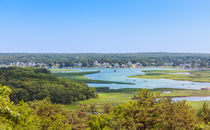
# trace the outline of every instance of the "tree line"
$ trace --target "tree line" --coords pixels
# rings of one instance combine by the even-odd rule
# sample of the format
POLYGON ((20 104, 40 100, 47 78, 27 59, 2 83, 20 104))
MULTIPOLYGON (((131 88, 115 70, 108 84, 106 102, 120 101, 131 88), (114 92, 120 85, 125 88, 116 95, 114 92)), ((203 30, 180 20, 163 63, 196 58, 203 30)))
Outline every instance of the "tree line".
POLYGON ((60 54, 46 53, 39 53, 35 54, 25 53, 1 53, 0 56, 0 63, 3 64, 8 64, 19 61, 20 62, 28 62, 43 63, 47 65, 48 67, 52 67, 54 65, 58 64, 60 68, 67 67, 74 67, 76 64, 81 63, 82 67, 93 67, 94 60, 95 61, 97 61, 101 63, 109 63, 113 65, 113 64, 117 63, 122 64, 126 64, 130 61, 133 63, 140 63, 144 66, 162 66, 166 63, 173 63, 172 66, 178 66, 182 64, 187 64, 191 63, 192 68, 193 67, 197 65, 195 64, 199 64, 199 67, 209 67, 210 65, 210 54, 206 54, 186 53, 164 53, 159 52, 155 53, 66 53, 60 54))
POLYGON ((68 104, 79 100, 85 100, 91 98, 93 98, 97 96, 95 89, 95 88, 88 87, 87 84, 70 80, 63 78, 58 78, 52 75, 50 71, 46 69, 42 68, 29 68, 13 67, 10 67, 6 68, 0 68, 0 84, 8 86, 12 89, 12 93, 10 95, 10 99, 16 103, 23 100, 24 101, 29 102, 27 101, 41 100, 47 97, 49 97, 52 103, 68 104))

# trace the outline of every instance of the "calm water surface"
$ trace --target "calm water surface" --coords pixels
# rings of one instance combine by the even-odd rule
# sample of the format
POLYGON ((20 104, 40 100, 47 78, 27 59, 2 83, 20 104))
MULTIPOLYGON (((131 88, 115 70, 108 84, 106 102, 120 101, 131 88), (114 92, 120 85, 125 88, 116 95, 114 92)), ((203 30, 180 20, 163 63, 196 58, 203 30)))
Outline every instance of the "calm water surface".
POLYGON ((77 70, 82 71, 91 71, 100 70, 100 73, 90 74, 86 75, 87 78, 92 79, 100 80, 115 81, 124 82, 135 83, 135 85, 123 84, 89 84, 89 86, 96 87, 110 87, 111 89, 130 88, 152 88, 150 89, 157 88, 173 88, 192 89, 200 89, 200 88, 209 86, 210 88, 210 83, 202 83, 186 81, 180 81, 164 79, 149 79, 131 78, 127 76, 130 76, 144 74, 143 70, 160 70, 160 68, 118 68, 115 73, 114 71, 115 69, 113 68, 80 68, 77 70))
POLYGON ((175 101, 187 100, 192 101, 209 101, 210 100, 210 96, 208 97, 181 97, 171 98, 175 101))
MULTIPOLYGON (((87 78, 92 79, 98 80, 115 81, 124 82, 135 83, 135 85, 121 84, 88 84, 89 86, 96 87, 108 87, 112 89, 129 88, 151 88, 149 89, 158 88, 173 88, 192 89, 199 89, 205 87, 210 87, 210 83, 202 83, 186 81, 180 81, 164 79, 146 79, 134 78, 130 78, 127 76, 139 75, 144 74, 143 70, 162 70, 159 68, 120 68, 116 69, 116 73, 114 68, 79 68, 78 71, 93 71, 100 70, 100 73, 90 74, 86 75, 87 78)), ((176 101, 181 100, 199 101, 210 100, 210 97, 178 97, 172 99, 176 101)), ((188 74, 190 73, 185 73, 188 74)))

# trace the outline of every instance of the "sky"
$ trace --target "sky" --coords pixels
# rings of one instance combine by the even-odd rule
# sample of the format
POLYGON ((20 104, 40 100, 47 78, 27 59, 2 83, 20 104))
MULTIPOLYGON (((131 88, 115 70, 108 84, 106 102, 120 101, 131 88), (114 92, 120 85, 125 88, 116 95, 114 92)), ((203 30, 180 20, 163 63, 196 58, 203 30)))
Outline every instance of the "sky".
POLYGON ((210 0, 0 0, 0 53, 24 53, 22 52, 31 53, 115 53, 138 52, 179 52, 202 53, 210 53, 210 0))

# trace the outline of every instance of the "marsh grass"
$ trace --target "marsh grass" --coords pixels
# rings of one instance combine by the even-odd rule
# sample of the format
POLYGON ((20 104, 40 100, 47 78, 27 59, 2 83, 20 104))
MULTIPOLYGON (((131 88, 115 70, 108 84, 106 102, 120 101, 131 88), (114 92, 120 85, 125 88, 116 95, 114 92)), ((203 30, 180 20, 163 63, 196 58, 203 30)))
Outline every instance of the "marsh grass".
MULTIPOLYGON (((94 103, 97 104, 98 109, 101 110, 103 104, 106 103, 110 104, 114 106, 131 101, 132 101, 132 98, 135 93, 137 89, 133 88, 127 88, 123 89, 119 89, 115 90, 110 89, 109 91, 102 93, 98 93, 98 98, 91 99, 83 101, 80 101, 72 104, 68 104, 63 107, 67 110, 75 110, 79 109, 79 104, 90 104, 94 103)), ((183 89, 164 88, 158 88, 154 89, 151 89, 152 92, 160 94, 161 97, 179 97, 196 96, 210 96, 210 91, 201 90, 183 89), (171 93, 167 94, 161 92, 164 91, 171 91, 171 93)), ((193 109, 198 110, 202 105, 204 101, 187 101, 189 104, 193 109)), ((209 105, 210 105, 210 101, 206 101, 209 105)))
POLYGON ((72 80, 79 81, 87 83, 95 83, 110 84, 114 83, 119 84, 128 84, 133 85, 133 83, 124 82, 108 81, 102 80, 98 80, 88 79, 85 75, 89 74, 100 73, 100 71, 89 71, 85 72, 78 72, 62 73, 57 72, 59 73, 53 73, 54 76, 58 77, 67 78, 72 80))
POLYGON ((201 82, 205 83, 209 83, 210 81, 210 71, 199 71, 183 70, 151 70, 149 71, 144 71, 145 73, 144 75, 128 76, 131 77, 135 78, 150 79, 168 79, 184 81, 201 82), (190 74, 185 74, 188 73, 190 74))

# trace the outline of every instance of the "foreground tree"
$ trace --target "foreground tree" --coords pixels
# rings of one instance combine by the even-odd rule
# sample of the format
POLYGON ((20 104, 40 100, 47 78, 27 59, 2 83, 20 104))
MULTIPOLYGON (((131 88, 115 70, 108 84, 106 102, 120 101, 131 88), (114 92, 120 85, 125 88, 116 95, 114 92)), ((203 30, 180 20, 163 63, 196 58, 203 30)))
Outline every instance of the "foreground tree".
POLYGON ((71 129, 71 127, 70 123, 68 119, 68 113, 63 109, 62 105, 56 104, 52 104, 48 98, 45 99, 41 101, 33 102, 29 103, 31 108, 33 108, 33 109, 35 113, 40 119, 40 129, 46 130, 49 129, 71 129))
POLYGON ((204 122, 206 124, 208 124, 210 121, 210 110, 207 103, 204 102, 203 106, 202 107, 198 112, 197 114, 198 118, 204 122))
POLYGON ((142 89, 142 90, 137 92, 139 93, 134 97, 134 101, 124 104, 118 106, 108 114, 106 114, 92 115, 90 120, 89 122, 89 126, 93 129, 106 129, 106 128, 119 130, 122 129, 134 130, 161 129, 167 129, 171 130, 182 129, 193 129, 195 124, 196 118, 194 114, 194 111, 187 105, 185 101, 175 102, 170 99, 160 99, 158 94, 153 93, 147 89, 142 89))
POLYGON ((11 93, 11 89, 5 86, 1 87, 0 85, 0 129, 3 130, 3 129, 8 130, 12 129, 17 130, 27 130, 29 129, 34 130, 39 129, 43 130, 54 129, 58 130, 67 129, 71 129, 71 122, 70 122, 68 117, 69 117, 68 113, 63 109, 62 105, 54 104, 51 103, 49 99, 45 99, 41 101, 40 101, 25 103, 22 100, 20 103, 16 104, 10 101, 9 94, 11 93))
POLYGON ((147 89, 143 89, 142 91, 138 91, 138 95, 134 96, 134 101, 128 102, 130 103, 120 105, 116 107, 113 111, 110 112, 109 116, 104 116, 103 114, 98 116, 93 116, 90 118, 94 121, 90 121, 91 127, 92 128, 104 128, 108 127, 112 129, 150 129, 155 128, 155 125, 159 122, 159 118, 158 118, 161 113, 160 112, 158 104, 159 101, 157 99, 159 96, 151 92, 147 89), (100 127, 100 122, 102 122, 101 126, 100 127), (98 123, 93 123, 96 122, 98 123))
POLYGON ((33 115, 33 111, 31 108, 30 109, 26 103, 22 102, 16 105, 13 104, 13 102, 10 102, 9 94, 11 93, 11 89, 5 86, 0 86, 0 129, 38 129, 39 127, 39 119, 34 113, 33 115))
POLYGON ((195 113, 187 103, 186 105, 186 101, 180 101, 176 102, 172 100, 170 99, 172 98, 166 98, 168 99, 163 99, 160 103, 161 113, 159 118, 161 122, 160 123, 158 127, 162 128, 163 129, 168 129, 172 130, 181 129, 193 129, 196 122, 196 117, 194 113, 195 113))

